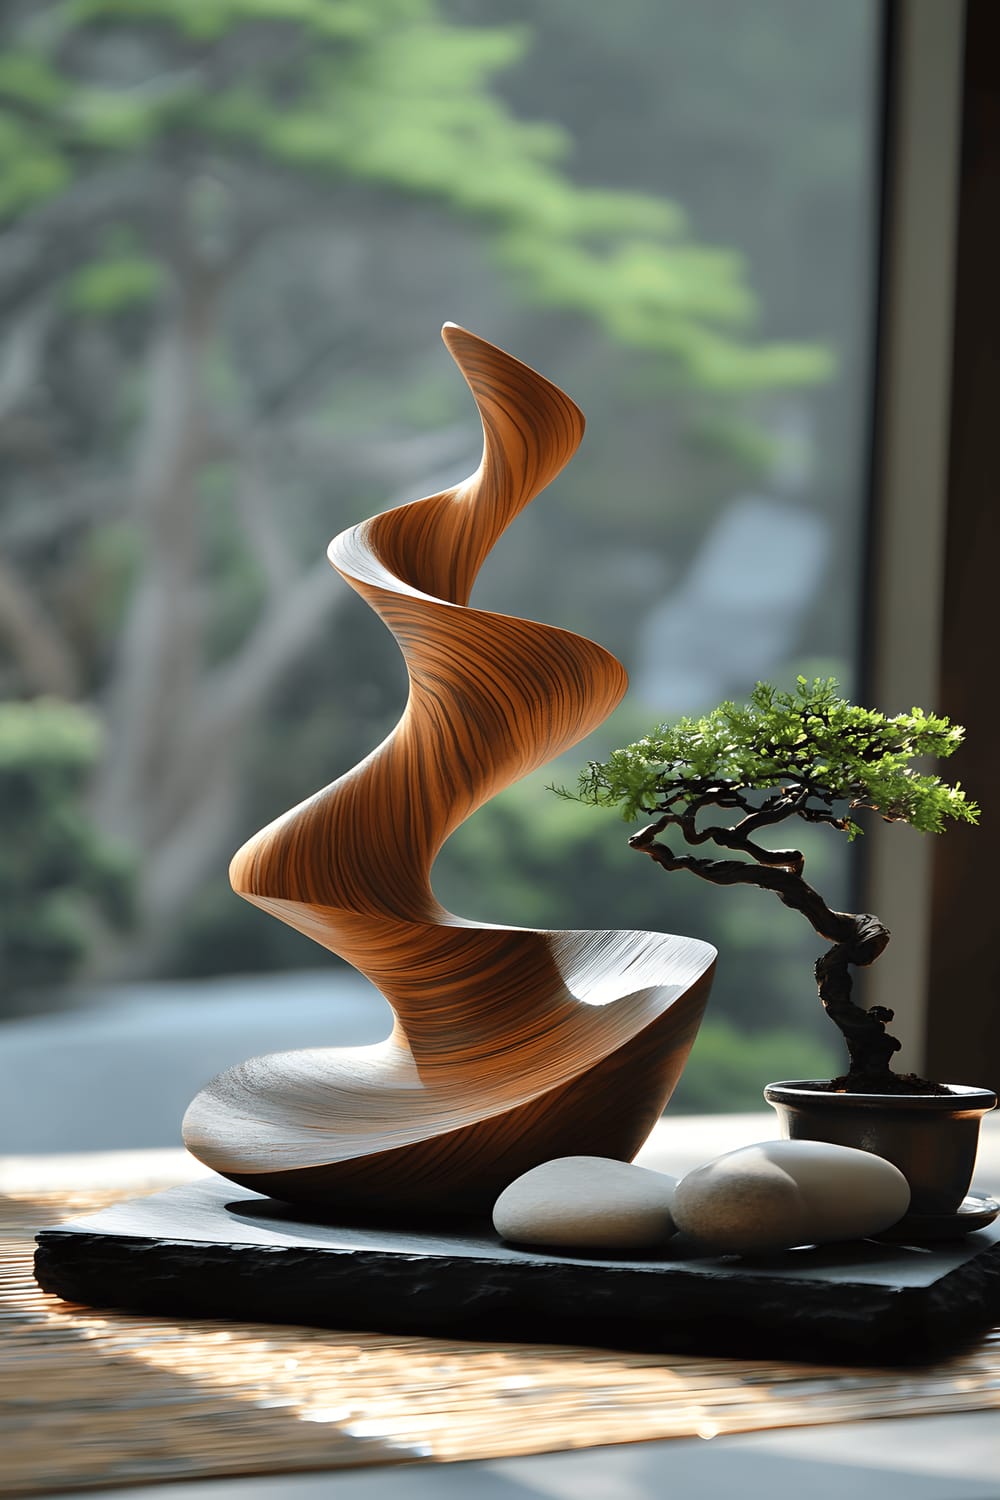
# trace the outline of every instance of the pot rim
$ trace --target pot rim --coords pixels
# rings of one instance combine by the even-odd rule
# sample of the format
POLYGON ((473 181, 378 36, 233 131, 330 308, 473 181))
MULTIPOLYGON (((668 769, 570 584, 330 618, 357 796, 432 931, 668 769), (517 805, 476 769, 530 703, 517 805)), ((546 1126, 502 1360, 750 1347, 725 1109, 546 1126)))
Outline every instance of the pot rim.
POLYGON ((827 1109, 845 1111, 856 1110, 913 1111, 921 1113, 969 1113, 986 1114, 998 1106, 997 1094, 991 1089, 980 1086, 948 1083, 941 1086, 950 1092, 943 1094, 880 1094, 836 1092, 828 1090, 829 1079, 787 1080, 768 1084, 763 1091, 764 1098, 771 1105, 821 1105, 827 1109))

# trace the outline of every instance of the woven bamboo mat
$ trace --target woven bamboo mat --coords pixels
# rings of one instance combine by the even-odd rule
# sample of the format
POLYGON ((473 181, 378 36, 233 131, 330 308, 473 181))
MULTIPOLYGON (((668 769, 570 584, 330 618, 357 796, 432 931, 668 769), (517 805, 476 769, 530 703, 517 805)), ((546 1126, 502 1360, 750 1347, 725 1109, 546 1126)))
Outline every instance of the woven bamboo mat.
POLYGON ((120 1170, 114 1186, 77 1168, 61 1187, 40 1173, 41 1187, 8 1181, 0 1209, 0 1495, 185 1478, 272 1473, 426 1460, 482 1459, 656 1438, 717 1434, 870 1418, 1000 1408, 1000 1329, 960 1356, 920 1370, 866 1370, 542 1346, 484 1344, 215 1321, 185 1321, 93 1311, 41 1293, 30 1274, 34 1230, 88 1213, 167 1181, 120 1170))

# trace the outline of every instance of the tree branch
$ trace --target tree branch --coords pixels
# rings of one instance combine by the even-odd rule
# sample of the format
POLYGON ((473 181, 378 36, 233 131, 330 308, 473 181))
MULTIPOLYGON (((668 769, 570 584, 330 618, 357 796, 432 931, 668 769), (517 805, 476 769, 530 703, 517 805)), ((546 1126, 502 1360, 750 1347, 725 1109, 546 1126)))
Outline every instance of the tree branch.
POLYGON ((98 812, 106 827, 130 839, 141 850, 149 846, 150 828, 156 824, 158 793, 176 738, 175 726, 186 719, 200 662, 200 645, 195 597, 197 568, 195 480, 203 430, 203 363, 205 350, 215 330, 220 287, 216 278, 180 283, 174 305, 167 308, 154 333, 148 361, 146 408, 135 447, 133 490, 137 527, 143 546, 143 565, 129 604, 108 699, 108 747, 95 793, 98 812))
POLYGON ((708 805, 750 807, 743 798, 726 799, 706 794, 689 804, 683 813, 666 812, 655 826, 657 833, 670 825, 679 827, 687 843, 697 845, 711 841, 721 847, 746 852, 757 864, 787 868, 800 877, 804 868, 804 857, 799 850, 769 850, 750 839, 748 835, 754 828, 782 821, 797 812, 794 805, 786 803, 783 809, 759 809, 751 812, 733 827, 714 824, 698 830, 695 820, 698 810, 708 805))
POLYGON ((39 378, 45 342, 52 321, 53 311, 51 299, 46 295, 26 308, 6 334, 5 348, 0 366, 0 421, 6 419, 17 407, 39 378))
POLYGON ((629 839, 630 847, 646 854, 666 870, 687 870, 712 883, 720 885, 752 885, 775 892, 784 904, 802 913, 820 935, 832 942, 844 942, 851 938, 855 930, 855 918, 852 914, 833 911, 804 879, 791 869, 766 867, 742 861, 706 859, 687 855, 676 855, 665 845, 656 841, 656 836, 670 822, 669 815, 641 830, 629 839))
POLYGON ((0 557, 0 634, 12 649, 29 692, 71 698, 79 691, 79 676, 77 664, 69 644, 55 628, 48 615, 38 604, 10 564, 0 557))

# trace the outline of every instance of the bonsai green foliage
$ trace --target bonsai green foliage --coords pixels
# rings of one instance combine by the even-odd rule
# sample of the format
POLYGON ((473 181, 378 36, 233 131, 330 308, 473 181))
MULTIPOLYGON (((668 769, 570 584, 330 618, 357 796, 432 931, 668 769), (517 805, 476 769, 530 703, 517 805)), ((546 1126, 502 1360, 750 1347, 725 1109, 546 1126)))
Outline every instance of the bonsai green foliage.
POLYGON ((759 682, 746 706, 725 702, 706 716, 664 726, 601 762, 592 761, 580 777, 578 797, 588 803, 620 807, 626 819, 657 812, 657 820, 632 837, 629 844, 668 870, 685 870, 720 885, 750 884, 774 891, 785 905, 800 911, 834 946, 816 962, 816 975, 823 1004, 847 1041, 851 1064, 843 1086, 878 1093, 897 1087, 888 1062, 900 1044, 884 1030, 894 1013, 883 1006, 863 1011, 850 1000, 849 964, 870 964, 884 949, 890 934, 874 915, 834 912, 804 878, 804 855, 797 849, 771 849, 756 842, 757 833, 792 817, 833 827, 852 839, 862 831, 854 815, 871 810, 890 822, 905 822, 922 832, 941 832, 947 819, 976 823, 980 809, 961 790, 912 765, 919 756, 949 757, 961 742, 963 728, 919 708, 891 717, 843 700, 835 679, 799 679, 791 694, 759 682), (711 844, 745 857, 724 859, 675 853, 657 836, 674 828, 691 847, 711 844), (721 822, 709 821, 709 809, 729 814, 721 822))
POLYGON ((104 841, 83 810, 85 784, 100 750, 98 723, 85 709, 53 699, 0 705, 0 986, 8 995, 38 985, 55 983, 77 972, 89 951, 99 921, 126 927, 132 916, 132 870, 124 853, 104 841))
MULTIPOLYGON (((918 756, 949 757, 962 741, 963 728, 919 708, 891 717, 853 704, 840 697, 836 679, 798 680, 792 694, 758 682, 747 705, 725 702, 700 719, 683 718, 675 725, 662 725, 635 744, 613 752, 606 763, 591 762, 580 781, 582 799, 602 805, 620 805, 626 820, 653 811, 671 811, 691 842, 704 842, 712 832, 690 839, 691 824, 681 822, 708 805, 739 808, 751 791, 771 791, 765 808, 842 828, 851 840, 862 831, 851 812, 864 809, 877 810, 886 821, 906 821, 922 832, 943 832, 945 817, 976 823, 979 811, 960 788, 914 770, 912 763, 918 756)), ((755 827, 780 820, 756 810, 755 827)))

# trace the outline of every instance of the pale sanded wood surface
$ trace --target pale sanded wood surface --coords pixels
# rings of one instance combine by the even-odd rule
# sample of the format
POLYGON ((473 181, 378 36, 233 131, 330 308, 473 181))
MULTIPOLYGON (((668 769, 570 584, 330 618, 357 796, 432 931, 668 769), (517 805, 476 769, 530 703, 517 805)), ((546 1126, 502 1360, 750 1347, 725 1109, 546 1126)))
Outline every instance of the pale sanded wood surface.
POLYGON ((583 416, 567 395, 528 367, 467 331, 446 324, 443 339, 471 389, 482 419, 485 451, 477 473, 449 490, 383 513, 337 536, 328 551, 334 567, 383 620, 399 644, 409 676, 409 697, 397 728, 363 762, 250 839, 231 862, 236 892, 347 960, 380 987, 397 1017, 392 1036, 376 1048, 303 1050, 250 1060, 216 1079, 192 1103, 185 1120, 185 1141, 198 1158, 233 1180, 286 1199, 328 1205, 482 1207, 523 1170, 554 1156, 584 1153, 631 1159, 650 1131, 680 1076, 702 1015, 716 955, 703 941, 647 932, 535 931, 474 924, 441 908, 430 885, 433 860, 447 836, 488 798, 586 736, 619 703, 627 685, 623 667, 599 645, 555 627, 469 607, 468 598, 479 567, 502 532, 571 458, 583 436, 583 416))

